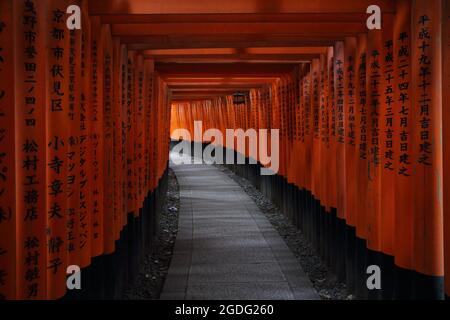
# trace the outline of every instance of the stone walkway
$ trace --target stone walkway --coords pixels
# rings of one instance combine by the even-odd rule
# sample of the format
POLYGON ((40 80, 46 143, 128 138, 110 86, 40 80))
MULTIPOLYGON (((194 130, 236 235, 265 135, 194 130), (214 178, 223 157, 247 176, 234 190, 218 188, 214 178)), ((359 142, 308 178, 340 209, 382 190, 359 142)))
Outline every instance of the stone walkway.
MULTIPOLYGON (((291 252, 277 232, 248 195, 230 178, 213 166, 205 165, 175 165, 171 163, 172 168, 177 176, 180 188, 180 198, 179 232, 176 240, 174 254, 162 294, 160 299, 215 300, 269 300, 276 299, 287 300, 320 299, 309 280, 291 252)), ((179 156, 171 153, 172 160, 179 156)))

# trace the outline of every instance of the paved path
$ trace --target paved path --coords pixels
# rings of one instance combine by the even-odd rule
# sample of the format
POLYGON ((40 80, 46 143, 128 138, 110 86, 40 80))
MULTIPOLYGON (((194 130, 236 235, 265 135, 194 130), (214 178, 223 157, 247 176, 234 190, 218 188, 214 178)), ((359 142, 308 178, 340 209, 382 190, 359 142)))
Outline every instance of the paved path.
POLYGON ((235 300, 242 299, 257 300, 268 299, 318 299, 318 295, 291 252, 279 235, 249 196, 230 178, 213 166, 203 165, 175 165, 171 164, 179 182, 181 199, 179 222, 179 232, 176 240, 174 254, 161 298, 166 299, 220 300, 225 299, 235 300))

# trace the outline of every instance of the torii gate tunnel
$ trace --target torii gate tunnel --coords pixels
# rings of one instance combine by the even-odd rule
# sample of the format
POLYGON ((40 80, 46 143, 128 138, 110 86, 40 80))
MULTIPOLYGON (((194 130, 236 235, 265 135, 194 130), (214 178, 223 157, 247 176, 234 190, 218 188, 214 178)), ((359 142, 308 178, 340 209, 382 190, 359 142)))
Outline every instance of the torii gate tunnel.
POLYGON ((233 165, 237 174, 247 178, 273 202, 305 236, 339 280, 346 283, 348 293, 363 299, 444 299, 450 295, 450 124, 450 71, 450 0, 245 0, 233 1, 163 0, 0 0, 0 299, 24 300, 69 298, 78 294, 67 290, 67 269, 76 266, 87 276, 82 283, 90 297, 119 298, 125 286, 135 278, 144 255, 154 245, 167 187, 170 146, 183 138, 185 144, 203 150, 227 151, 246 163, 233 165), (382 271, 382 289, 367 289, 368 268, 375 266, 382 271), (236 136, 226 136, 227 129, 255 130, 255 136, 247 135, 248 145, 238 148, 236 136), (260 173, 271 164, 261 158, 277 153, 279 164, 270 176, 260 173), (198 134, 196 122, 201 121, 202 133, 215 128, 215 134, 198 134), (261 134, 278 132, 276 141, 261 134))

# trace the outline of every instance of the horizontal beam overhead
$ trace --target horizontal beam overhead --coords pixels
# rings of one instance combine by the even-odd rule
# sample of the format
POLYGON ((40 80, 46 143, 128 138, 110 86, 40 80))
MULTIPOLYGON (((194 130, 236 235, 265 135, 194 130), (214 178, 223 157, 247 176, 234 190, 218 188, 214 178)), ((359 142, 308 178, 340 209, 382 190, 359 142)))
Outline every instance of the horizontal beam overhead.
POLYGON ((111 28, 113 36, 128 36, 132 35, 139 36, 164 35, 191 35, 200 34, 204 35, 239 34, 273 34, 322 36, 323 35, 346 36, 358 34, 367 30, 366 24, 358 22, 342 22, 338 23, 332 22, 326 22, 318 23, 314 22, 262 23, 245 22, 239 23, 210 23, 199 22, 195 23, 159 23, 137 24, 113 24, 111 28))
POLYGON ((174 100, 183 100, 187 99, 192 100, 207 100, 213 98, 220 97, 224 97, 228 95, 231 95, 235 92, 224 93, 226 92, 222 92, 218 93, 203 93, 183 94, 171 95, 172 102, 174 100))
POLYGON ((213 62, 219 60, 225 62, 254 61, 265 62, 276 61, 280 63, 293 62, 310 61, 320 55, 326 53, 327 47, 284 47, 262 48, 254 47, 256 48, 245 48, 241 49, 233 48, 210 48, 188 49, 147 50, 142 52, 145 58, 163 62, 213 62))
POLYGON ((226 95, 233 94, 241 90, 227 88, 223 88, 221 89, 213 89, 215 90, 210 89, 200 90, 201 89, 191 90, 171 90, 171 92, 173 96, 178 95, 190 96, 197 95, 226 95))
POLYGON ((181 56, 188 55, 186 56, 199 55, 197 56, 206 55, 213 55, 215 54, 220 55, 242 53, 258 55, 267 54, 320 54, 320 53, 324 54, 328 51, 326 47, 275 47, 263 48, 257 47, 255 48, 249 47, 241 49, 231 48, 227 48, 208 48, 186 49, 175 49, 147 50, 141 53, 146 55, 159 56, 181 56))
POLYGON ((196 102, 201 102, 207 100, 212 100, 220 97, 222 96, 211 96, 213 97, 188 98, 184 98, 176 97, 171 99, 172 104, 178 104, 196 102))
POLYGON ((262 74, 257 76, 244 76, 246 75, 239 76, 235 76, 211 75, 207 75, 197 74, 199 75, 185 76, 176 76, 174 77, 170 75, 162 75, 162 78, 167 82, 171 82, 175 83, 179 82, 183 83, 186 82, 190 82, 194 80, 199 83, 212 83, 219 82, 224 83, 222 82, 233 83, 247 83, 254 82, 255 80, 259 81, 274 80, 278 78, 277 76, 266 75, 262 74))
POLYGON ((219 90, 238 90, 258 88, 262 88, 266 84, 258 83, 251 83, 247 84, 236 85, 232 84, 217 84, 211 85, 207 84, 205 85, 199 84, 169 85, 169 88, 174 91, 196 91, 219 90))
POLYGON ((391 0, 363 0, 353 1, 343 0, 339 1, 333 0, 316 0, 312 1, 306 0, 244 0, 231 0, 227 1, 219 0, 210 0, 206 1, 194 0, 116 0, 100 0, 88 2, 91 15, 132 14, 181 14, 240 13, 315 13, 364 13, 369 5, 379 5, 384 13, 395 11, 395 2, 391 0))
POLYGON ((221 48, 225 47, 234 48, 261 47, 287 47, 332 46, 336 40, 343 40, 345 36, 334 36, 324 35, 319 38, 317 36, 305 35, 299 37, 295 35, 265 35, 261 34, 255 35, 235 34, 233 35, 217 35, 213 37, 210 35, 190 35, 190 37, 169 35, 165 36, 120 36, 120 41, 128 46, 132 50, 164 49, 195 48, 221 48))
POLYGON ((144 59, 152 59, 156 62, 179 63, 227 63, 242 62, 265 63, 297 63, 308 62, 315 58, 319 58, 319 55, 307 55, 303 54, 291 55, 258 55, 258 56, 246 54, 235 54, 233 55, 217 55, 195 56, 169 56, 157 57, 150 55, 144 55, 144 59))
POLYGON ((237 79, 234 80, 228 79, 218 80, 206 80, 193 78, 189 79, 176 79, 172 78, 164 80, 170 89, 179 90, 199 89, 208 88, 213 89, 224 88, 240 90, 239 89, 261 88, 265 86, 269 85, 278 79, 278 77, 274 78, 252 79, 238 81, 237 79))
POLYGON ((290 72, 292 72, 297 65, 295 64, 248 64, 243 63, 221 64, 205 64, 197 63, 189 64, 167 63, 156 63, 155 68, 160 74, 166 77, 181 76, 187 77, 190 76, 203 75, 210 76, 219 75, 222 77, 233 77, 237 76, 258 77, 262 75, 277 76, 281 76, 290 72))
POLYGON ((239 13, 241 14, 219 14, 215 13, 209 14, 112 14, 100 16, 102 23, 109 24, 131 24, 154 23, 176 23, 209 22, 221 23, 252 22, 262 23, 273 22, 360 22, 366 22, 367 16, 366 11, 358 13, 289 13, 281 14, 277 13, 255 14, 239 13))

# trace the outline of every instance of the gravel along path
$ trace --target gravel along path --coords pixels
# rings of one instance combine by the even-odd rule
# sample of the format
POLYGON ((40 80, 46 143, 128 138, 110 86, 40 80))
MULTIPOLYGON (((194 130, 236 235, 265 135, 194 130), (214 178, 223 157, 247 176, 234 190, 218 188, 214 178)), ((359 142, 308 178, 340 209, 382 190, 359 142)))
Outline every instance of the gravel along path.
POLYGON ((172 256, 176 237, 178 232, 178 221, 180 198, 179 191, 179 187, 176 176, 173 171, 169 168, 169 180, 166 201, 164 205, 164 210, 161 214, 160 229, 160 233, 157 242, 153 247, 152 252, 147 253, 141 267, 140 272, 137 278, 135 286, 127 290, 124 295, 124 299, 131 300, 158 300, 160 296, 167 274, 172 256))
POLYGON ((346 287, 344 283, 338 281, 325 264, 321 260, 318 254, 305 238, 300 230, 299 230, 282 214, 278 208, 247 180, 238 176, 226 167, 218 164, 217 167, 240 185, 244 190, 254 201, 259 208, 275 228, 296 257, 303 270, 308 276, 322 299, 327 300, 340 300, 351 299, 354 297, 346 295, 346 287))

